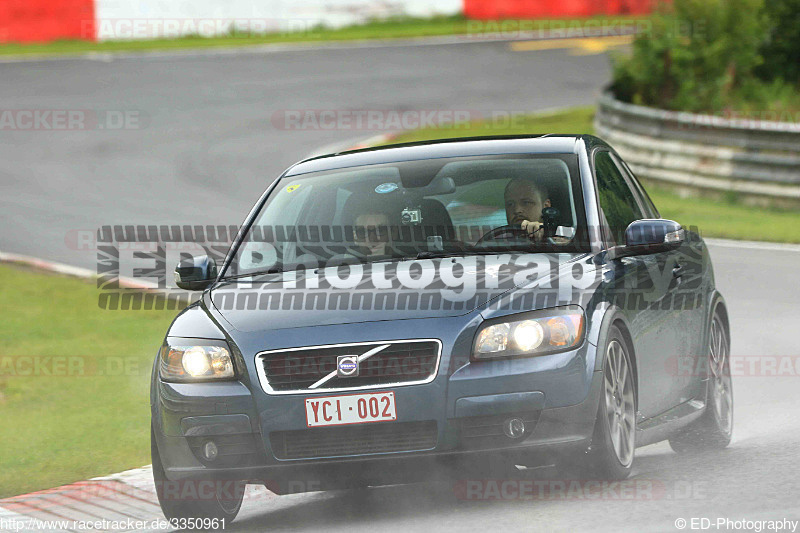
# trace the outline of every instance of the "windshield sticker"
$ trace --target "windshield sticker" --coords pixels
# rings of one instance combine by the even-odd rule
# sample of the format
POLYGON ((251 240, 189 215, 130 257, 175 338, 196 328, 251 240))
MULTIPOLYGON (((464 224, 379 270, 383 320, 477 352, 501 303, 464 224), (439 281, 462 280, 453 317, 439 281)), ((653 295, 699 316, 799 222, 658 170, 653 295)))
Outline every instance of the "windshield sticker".
POLYGON ((398 189, 398 184, 389 182, 391 183, 384 183, 380 185, 375 188, 375 192, 379 194, 383 194, 390 193, 398 189))
POLYGON ((296 190, 300 187, 300 184, 296 184, 288 186, 287 185, 286 192, 289 193, 293 192, 296 190))

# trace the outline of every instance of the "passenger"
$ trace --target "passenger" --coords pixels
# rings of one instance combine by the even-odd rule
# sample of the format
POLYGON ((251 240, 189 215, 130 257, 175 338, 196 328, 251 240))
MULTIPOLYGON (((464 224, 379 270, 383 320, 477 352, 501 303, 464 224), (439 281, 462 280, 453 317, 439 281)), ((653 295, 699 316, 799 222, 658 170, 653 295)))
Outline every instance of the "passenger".
POLYGON ((363 213, 356 218, 355 223, 355 242, 369 251, 368 255, 373 256, 378 256, 387 255, 389 223, 389 217, 384 213, 363 213))

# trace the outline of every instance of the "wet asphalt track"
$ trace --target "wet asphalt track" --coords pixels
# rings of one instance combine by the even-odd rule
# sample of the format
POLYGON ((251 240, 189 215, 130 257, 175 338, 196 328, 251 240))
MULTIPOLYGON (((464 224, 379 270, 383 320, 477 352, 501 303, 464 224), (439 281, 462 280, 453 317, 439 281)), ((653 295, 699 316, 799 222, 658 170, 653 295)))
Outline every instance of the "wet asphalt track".
MULTIPOLYGON (((94 269, 95 255, 70 248, 65 237, 70 229, 94 229, 103 224, 239 223, 262 190, 279 171, 320 146, 371 134, 364 131, 284 131, 271 125, 272 114, 283 109, 449 109, 522 111, 592 103, 609 75, 606 56, 573 56, 564 50, 512 53, 503 42, 474 44, 185 57, 162 57, 0 64, 0 106, 4 109, 57 109, 136 110, 144 120, 144 128, 121 131, 0 131, 0 249, 94 269)), ((659 486, 653 499, 575 498, 546 501, 462 501, 448 482, 291 496, 246 503, 231 531, 297 530, 356 531, 470 530, 475 531, 675 531, 678 518, 799 519, 800 376, 776 377, 735 376, 735 435, 732 447, 721 453, 692 457, 676 456, 665 443, 638 450, 634 478, 659 486)), ((796 337, 800 316, 797 300, 799 251, 711 246, 718 284, 727 298, 731 315, 733 355, 779 355, 800 357, 796 337)), ((540 479, 551 475, 545 469, 525 476, 540 479)))
POLYGON ((239 224, 267 185, 284 169, 323 145, 367 137, 384 131, 354 131, 287 130, 273 125, 273 117, 285 110, 447 110, 483 113, 529 111, 565 106, 592 104, 610 74, 606 56, 571 56, 565 49, 540 52, 510 52, 506 42, 441 45, 289 51, 266 54, 171 56, 0 64, 0 110, 82 110, 132 112, 140 119, 135 129, 75 131, 17 131, 0 128, 0 182, 5 193, 0 196, 0 250, 44 258, 93 269, 97 260, 93 252, 80 251, 66 241, 71 230, 92 230, 107 224, 239 224))
MULTIPOLYGON (((591 486, 564 499, 556 483, 549 499, 542 501, 515 498, 505 501, 474 501, 459 499, 452 481, 376 488, 366 490, 307 494, 245 502, 240 516, 228 531, 270 531, 285 530, 361 532, 390 531, 636 531, 677 531, 675 520, 705 517, 715 522, 718 518, 759 520, 784 519, 800 520, 800 464, 800 349, 794 335, 800 322, 796 280, 800 251, 710 246, 719 287, 728 301, 732 328, 732 356, 793 356, 795 373, 778 376, 750 376, 745 372, 734 377, 735 414, 733 443, 725 451, 694 456, 676 455, 665 442, 638 449, 634 471, 626 492, 609 490, 604 498, 594 498, 591 486)), ((520 475, 522 480, 559 480, 554 472, 544 469, 520 475)))

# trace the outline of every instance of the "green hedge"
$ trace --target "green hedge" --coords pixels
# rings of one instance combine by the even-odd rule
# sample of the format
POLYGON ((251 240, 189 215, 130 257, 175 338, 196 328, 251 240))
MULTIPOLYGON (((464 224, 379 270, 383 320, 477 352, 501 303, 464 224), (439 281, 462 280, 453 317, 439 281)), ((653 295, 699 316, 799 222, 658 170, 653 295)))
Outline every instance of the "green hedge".
POLYGON ((758 75, 765 79, 780 79, 796 84, 800 81, 800 0, 765 0, 764 11, 770 24, 765 43, 762 47, 763 64, 758 68, 758 75))
POLYGON ((652 19, 651 27, 636 38, 630 55, 615 57, 613 84, 611 88, 617 97, 624 101, 666 109, 699 112, 716 112, 728 109, 764 110, 769 109, 800 109, 797 87, 800 52, 800 0, 675 0, 670 4, 662 4, 652 19))

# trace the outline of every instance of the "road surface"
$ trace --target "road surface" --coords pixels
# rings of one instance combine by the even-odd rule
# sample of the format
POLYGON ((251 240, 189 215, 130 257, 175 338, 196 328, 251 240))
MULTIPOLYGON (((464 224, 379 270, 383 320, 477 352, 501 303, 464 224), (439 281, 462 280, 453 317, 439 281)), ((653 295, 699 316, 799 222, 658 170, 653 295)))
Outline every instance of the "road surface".
MULTIPOLYGON (((0 180, 6 193, 0 196, 0 250, 91 268, 96 266, 96 253, 77 249, 68 237, 78 230, 94 230, 103 225, 132 224, 240 224, 263 190, 283 170, 321 146, 367 137, 385 131, 344 129, 283 129, 281 119, 285 111, 322 110, 446 111, 476 113, 533 111, 565 106, 593 104, 611 72, 607 55, 571 55, 568 50, 512 52, 507 42, 315 49, 259 54, 206 54, 96 60, 83 59, 0 64, 0 108, 16 113, 13 124, 29 124, 20 111, 90 110, 100 117, 123 115, 127 129, 100 128, 87 130, 19 130, 0 126, 0 180)), ((92 124, 90 113, 83 123, 92 124)))
MULTIPOLYGON (((792 361, 794 371, 784 370, 780 376, 752 375, 750 371, 734 372, 734 440, 727 450, 688 457, 673 453, 666 442, 638 449, 632 478, 625 486, 629 493, 609 489, 604 497, 596 498, 591 485, 561 489, 556 474, 543 468, 521 477, 551 490, 549 498, 538 501, 525 494, 519 499, 512 491, 508 500, 481 501, 460 499, 453 483, 445 482, 374 488, 362 491, 305 494, 245 501, 240 516, 228 531, 339 531, 347 533, 385 531, 585 531, 679 531, 675 524, 678 519, 709 518, 715 525, 718 518, 758 520, 800 519, 800 467, 796 461, 800 454, 800 351, 794 335, 800 322, 800 308, 797 304, 796 268, 800 260, 800 251, 766 250, 710 245, 718 285, 729 305, 732 333, 732 355, 733 359, 758 355, 775 361, 778 356, 792 361)), ((492 494, 487 484, 472 494, 492 494)))

